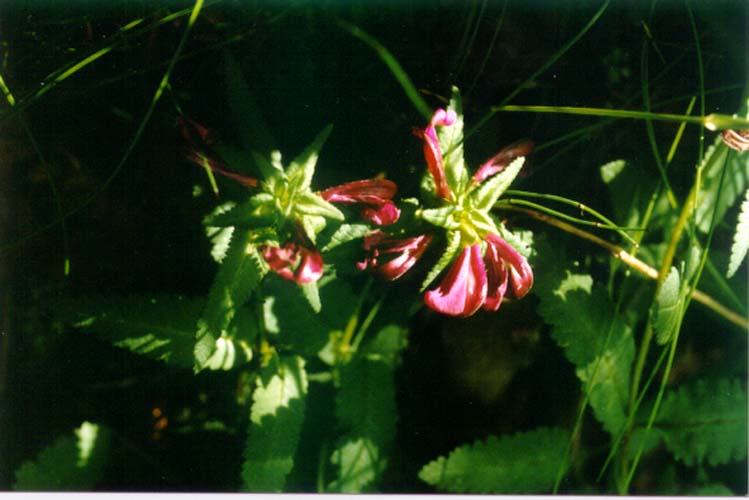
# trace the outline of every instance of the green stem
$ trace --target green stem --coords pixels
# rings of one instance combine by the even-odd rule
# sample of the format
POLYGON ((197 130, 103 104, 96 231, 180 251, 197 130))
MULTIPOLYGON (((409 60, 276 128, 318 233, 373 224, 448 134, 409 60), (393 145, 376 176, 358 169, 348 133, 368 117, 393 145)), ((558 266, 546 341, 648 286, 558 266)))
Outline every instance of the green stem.
POLYGON ((490 108, 495 112, 521 112, 567 114, 618 118, 625 119, 648 119, 658 121, 676 122, 700 125, 711 131, 730 129, 744 129, 749 128, 749 119, 713 113, 705 116, 690 116, 675 114, 646 112, 637 110, 622 110, 602 108, 531 105, 501 105, 490 108))

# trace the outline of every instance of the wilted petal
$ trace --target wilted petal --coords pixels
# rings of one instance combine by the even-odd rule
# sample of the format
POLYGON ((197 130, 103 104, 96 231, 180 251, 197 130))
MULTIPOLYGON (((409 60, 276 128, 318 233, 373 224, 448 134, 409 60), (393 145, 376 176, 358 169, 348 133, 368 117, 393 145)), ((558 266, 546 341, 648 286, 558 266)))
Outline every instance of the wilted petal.
POLYGON ((481 255, 480 244, 476 244, 466 247, 458 258, 452 265, 446 276, 436 290, 427 291, 424 296, 425 303, 431 308, 442 313, 453 316, 469 316, 476 312, 482 305, 487 295, 487 280, 485 267, 481 255))
POLYGON ((384 179, 369 179, 350 182, 324 190, 320 194, 327 202, 352 203, 359 203, 371 206, 364 209, 361 215, 363 219, 379 225, 388 225, 397 221, 400 215, 400 211, 391 200, 397 192, 397 186, 394 182, 384 179))
POLYGON ((376 269, 386 279, 390 281, 397 279, 410 269, 422 255, 432 240, 432 236, 427 234, 409 238, 391 238, 381 231, 377 231, 364 238, 364 249, 371 253, 363 262, 357 263, 357 267, 361 270, 371 267, 376 269), (382 256, 389 256, 394 254, 396 256, 382 263, 382 256))
POLYGON ((515 159, 521 157, 529 155, 532 151, 534 145, 532 141, 526 140, 516 142, 505 148, 481 165, 474 175, 474 182, 478 184, 490 177, 501 171, 515 159))
POLYGON ((324 190, 319 194, 328 202, 356 203, 377 204, 382 204, 392 199, 395 195, 397 191, 397 185, 392 181, 385 179, 367 179, 347 183, 324 190))
POLYGON ((534 279, 532 270, 526 259, 521 255, 510 245, 499 236, 489 233, 485 239, 488 246, 493 246, 496 250, 497 255, 502 259, 509 268, 511 285, 516 298, 521 298, 529 291, 533 284, 534 279))
POLYGON ((449 126, 453 124, 457 118, 456 113, 452 110, 437 109, 432 118, 429 125, 423 130, 415 129, 414 134, 424 140, 424 153, 428 168, 430 173, 434 179, 438 197, 446 199, 451 196, 451 192, 447 182, 443 161, 442 153, 436 131, 436 126, 449 126))

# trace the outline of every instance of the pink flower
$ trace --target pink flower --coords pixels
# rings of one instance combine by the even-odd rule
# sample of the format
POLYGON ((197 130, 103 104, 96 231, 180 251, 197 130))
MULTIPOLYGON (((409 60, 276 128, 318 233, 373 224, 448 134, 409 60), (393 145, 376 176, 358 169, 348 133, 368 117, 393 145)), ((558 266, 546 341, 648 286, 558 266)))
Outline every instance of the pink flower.
POLYGON ((432 236, 427 234, 408 238, 392 238, 382 231, 375 231, 364 238, 364 249, 371 254, 362 262, 357 263, 357 267, 361 270, 371 267, 376 268, 383 277, 390 281, 397 279, 410 269, 421 256, 432 240, 432 236), (396 256, 382 263, 380 257, 394 255, 396 256))
POLYGON ((435 182, 438 197, 445 199, 449 199, 452 194, 447 182, 443 161, 442 153, 436 131, 436 126, 449 126, 453 124, 457 118, 456 113, 452 110, 437 109, 434 114, 429 124, 423 131, 419 129, 414 129, 414 134, 424 140, 424 153, 429 171, 435 182))
POLYGON ((323 259, 319 252, 315 249, 310 249, 293 242, 288 242, 283 247, 269 246, 265 246, 260 248, 263 257, 270 268, 280 276, 288 280, 294 281, 299 284, 310 283, 316 281, 321 277, 323 270, 323 259))
POLYGON ((486 250, 482 260, 481 253, 481 245, 477 243, 466 247, 450 268, 447 274, 437 289, 426 292, 424 298, 426 304, 434 310, 452 316, 470 316, 483 306, 484 310, 494 311, 498 310, 510 283, 515 298, 522 298, 533 285, 533 273, 526 259, 511 246, 497 235, 490 233, 485 237, 486 250))
POLYGON ((389 225, 397 221, 400 215, 400 211, 392 201, 397 191, 397 184, 385 179, 367 179, 347 183, 324 190, 319 194, 328 202, 339 203, 362 204, 367 206, 361 212, 362 218, 378 225, 389 225))
POLYGON ((526 140, 522 140, 514 143, 504 148, 498 153, 483 164, 479 168, 475 173, 473 177, 474 182, 478 184, 490 177, 501 171, 515 159, 522 156, 528 156, 532 151, 534 145, 532 141, 526 140))
POLYGON ((481 307, 487 296, 487 277, 479 243, 464 248, 460 255, 452 265, 444 279, 436 290, 427 291, 424 296, 425 303, 434 310, 452 316, 459 316, 463 317, 472 315, 481 307))

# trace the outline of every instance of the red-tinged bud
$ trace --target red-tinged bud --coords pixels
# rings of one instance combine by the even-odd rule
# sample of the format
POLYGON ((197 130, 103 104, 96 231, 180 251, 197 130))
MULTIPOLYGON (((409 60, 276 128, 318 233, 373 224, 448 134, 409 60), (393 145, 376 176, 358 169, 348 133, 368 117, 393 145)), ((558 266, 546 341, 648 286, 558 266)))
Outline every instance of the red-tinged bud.
POLYGON ((534 143, 529 140, 525 140, 516 142, 505 148, 481 165, 472 178, 477 185, 490 177, 501 171, 514 160, 519 157, 523 157, 528 155, 533 151, 534 143))
POLYGON ((182 137, 188 142, 193 144, 200 143, 206 145, 210 145, 214 143, 215 139, 213 131, 189 118, 183 115, 177 116, 177 124, 180 130, 182 137))
POLYGON ((258 187, 258 180, 255 178, 239 174, 226 170, 226 166, 218 160, 209 157, 197 150, 192 149, 188 151, 187 158, 191 161, 204 168, 207 167, 213 171, 242 184, 248 187, 258 187))

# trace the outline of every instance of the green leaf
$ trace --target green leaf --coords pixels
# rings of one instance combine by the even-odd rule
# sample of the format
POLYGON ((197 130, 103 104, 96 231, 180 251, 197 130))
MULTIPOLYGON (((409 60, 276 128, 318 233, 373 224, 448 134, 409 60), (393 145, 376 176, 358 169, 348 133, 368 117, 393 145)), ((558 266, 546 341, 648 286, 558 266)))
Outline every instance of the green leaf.
POLYGON ((456 207, 452 205, 442 207, 429 209, 425 209, 419 212, 421 218, 427 222, 436 226, 450 230, 459 228, 459 224, 452 216, 456 209, 456 207))
POLYGON ((216 340, 226 335, 227 329, 232 320, 237 309, 248 300, 267 271, 261 257, 252 243, 252 231, 236 229, 225 258, 221 264, 210 290, 207 302, 202 316, 199 320, 194 350, 196 371, 204 368, 216 349, 216 340))
POLYGON ((216 228, 237 226, 238 227, 249 228, 267 226, 273 223, 275 217, 273 204, 273 200, 269 198, 265 192, 252 197, 250 200, 238 205, 228 204, 224 204, 212 213, 204 218, 203 223, 209 228, 216 227, 216 228))
POLYGON ((551 491, 559 468, 565 464, 565 451, 570 432, 560 428, 540 428, 526 433, 517 433, 510 436, 491 436, 484 442, 478 441, 472 445, 462 446, 454 450, 446 457, 441 457, 423 467, 419 473, 419 478, 442 491, 453 493, 500 494, 546 493, 551 491))
POLYGON ((656 299, 657 306, 654 327, 657 333, 656 340, 658 344, 663 345, 667 343, 671 337, 679 319, 684 298, 681 292, 681 283, 679 271, 674 267, 672 267, 667 277, 663 283, 656 299))
POLYGON ((480 210, 488 211, 492 208, 499 198, 509 187, 520 171, 525 161, 525 157, 518 157, 510 163, 507 167, 497 174, 485 181, 470 194, 469 200, 472 206, 480 210))
POLYGON ((344 220, 344 215, 340 210, 317 194, 309 192, 298 195, 294 205, 295 211, 299 214, 325 217, 336 220, 344 220))
POLYGON ((715 210, 715 222, 722 220, 727 210, 747 188, 747 181, 749 177, 749 155, 736 152, 727 147, 718 135, 714 143, 708 150, 702 165, 703 171, 703 186, 696 204, 696 216, 698 228, 705 233, 709 231, 715 210), (722 174, 724 166, 726 170, 724 175, 722 174), (721 178, 724 179, 721 187, 721 178))
POLYGON ((303 359, 297 356, 279 358, 278 364, 273 364, 266 371, 266 377, 258 377, 250 417, 250 424, 242 468, 243 491, 255 492, 282 492, 287 476, 292 469, 303 422, 308 383, 303 359), (269 377, 268 383, 263 383, 263 379, 269 377))
POLYGON ((263 282, 262 293, 264 297, 263 308, 263 317, 267 332, 276 337, 275 342, 283 348, 290 350, 306 357, 314 356, 328 343, 330 331, 344 330, 347 323, 356 310, 357 298, 350 286, 341 280, 327 279, 318 281, 320 304, 330 304, 330 307, 324 307, 319 313, 315 313, 299 287, 283 279, 273 276, 263 282))
POLYGON ((725 379, 718 380, 699 380, 694 384, 679 388, 666 394, 654 426, 663 433, 667 449, 679 460, 690 466, 707 464, 714 466, 745 459, 747 455, 747 392, 738 379, 730 381, 725 379))
POLYGON ((454 123, 450 126, 437 127, 437 134, 443 156, 443 163, 448 184, 456 194, 462 193, 468 183, 468 175, 464 164, 463 141, 463 127, 464 123, 461 99, 460 93, 457 87, 453 86, 451 98, 447 109, 455 111, 457 117, 454 123))
POLYGON ((111 431, 105 426, 85 422, 74 431, 74 435, 61 437, 41 452, 34 461, 24 462, 16 471, 13 489, 17 491, 91 491, 102 476, 109 452, 111 431))
POLYGON ((742 263, 746 258, 749 247, 749 189, 747 189, 744 200, 741 206, 740 212, 733 239, 731 250, 730 260, 726 277, 730 278, 734 275, 742 263))
POLYGON ((310 189, 313 176, 321 148, 332 130, 332 125, 327 125, 318 135, 308 147, 293 160, 287 169, 287 175, 293 190, 297 192, 306 191, 310 189))
POLYGON ((563 350, 567 359, 575 365, 578 378, 584 383, 583 390, 589 397, 589 403, 596 417, 610 434, 616 435, 626 421, 630 379, 630 368, 634 358, 635 348, 631 330, 618 313, 614 305, 609 299, 603 286, 593 284, 592 277, 586 274, 573 274, 568 270, 574 267, 564 257, 562 248, 556 248, 552 251, 547 242, 536 244, 537 255, 534 270, 536 276, 535 289, 541 301, 538 311, 546 323, 552 326, 551 336, 563 350))
POLYGON ((435 265, 429 272, 424 280, 419 292, 423 292, 436 278, 455 258, 461 249, 460 246, 461 236, 459 231, 453 231, 448 233, 448 244, 446 250, 435 265))
POLYGON ((602 179, 605 184, 611 184, 624 169, 626 166, 626 160, 615 160, 600 166, 600 172, 602 179))
POLYGON ((331 460, 338 468, 338 478, 329 485, 329 491, 348 493, 361 493, 376 482, 387 465, 387 458, 394 440, 397 417, 394 378, 394 370, 399 360, 400 352, 405 346, 406 329, 395 325, 385 325, 364 347, 361 354, 340 370, 340 388, 336 400, 336 415, 340 426, 347 431, 332 454, 331 460))
POLYGON ((362 238, 371 232, 372 232, 372 228, 366 224, 341 224, 331 236, 328 242, 321 249, 322 252, 327 252, 341 245, 359 238, 362 238))
POLYGON ((312 282, 303 284, 300 287, 311 308, 318 314, 321 310, 322 306, 320 298, 319 290, 317 282, 312 282))
POLYGON ((91 332, 101 339, 109 342, 116 346, 177 367, 188 368, 193 365, 193 351, 195 328, 195 324, 205 303, 204 299, 189 299, 177 296, 161 295, 137 296, 124 297, 95 295, 67 298, 55 304, 54 315, 57 320, 71 325, 85 332, 91 332))

